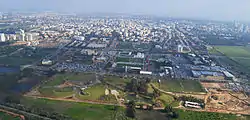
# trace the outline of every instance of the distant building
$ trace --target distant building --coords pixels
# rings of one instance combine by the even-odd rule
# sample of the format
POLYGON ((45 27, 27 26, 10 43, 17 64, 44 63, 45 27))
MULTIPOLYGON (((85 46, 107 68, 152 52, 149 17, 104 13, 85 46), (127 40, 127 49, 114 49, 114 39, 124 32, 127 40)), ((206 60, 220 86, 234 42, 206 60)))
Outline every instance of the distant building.
POLYGON ((179 52, 183 52, 183 46, 182 45, 178 45, 177 48, 178 53, 179 52))
POLYGON ((27 33, 29 34, 26 34, 26 40, 28 41, 32 41, 33 39, 33 35, 31 33, 27 33))
POLYGON ((149 75, 151 75, 153 73, 149 71, 140 71, 140 74, 149 75))
POLYGON ((52 65, 53 62, 51 60, 43 59, 42 61, 42 65, 52 65))
POLYGON ((0 40, 1 42, 5 42, 6 40, 4 33, 0 33, 0 40))

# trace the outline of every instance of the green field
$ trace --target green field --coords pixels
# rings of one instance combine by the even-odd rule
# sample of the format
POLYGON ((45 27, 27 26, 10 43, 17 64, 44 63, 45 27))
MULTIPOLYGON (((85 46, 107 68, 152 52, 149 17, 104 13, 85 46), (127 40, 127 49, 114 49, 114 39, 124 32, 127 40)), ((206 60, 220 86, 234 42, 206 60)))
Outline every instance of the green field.
POLYGON ((250 69, 250 49, 249 47, 239 46, 215 46, 214 48, 218 50, 218 51, 222 53, 226 56, 231 60, 235 62, 236 63, 229 62, 231 63, 227 63, 230 64, 232 66, 240 67, 238 68, 242 70, 240 71, 246 71, 247 73, 250 69), (239 66, 237 65, 234 64, 239 64, 239 66))
MULTIPOLYGON (((173 109, 178 113, 179 117, 176 119, 171 119, 174 120, 248 120, 248 118, 244 116, 245 117, 237 117, 236 115, 230 114, 217 113, 203 112, 190 111, 186 111, 179 109, 173 109)), ((160 111, 144 111, 138 110, 137 113, 138 120, 168 120, 165 113, 160 111)))
POLYGON ((249 58, 250 56, 250 50, 248 48, 241 46, 215 46, 216 49, 220 52, 229 57, 244 57, 249 58))
POLYGON ((83 91, 83 92, 87 94, 85 95, 79 95, 78 93, 77 97, 80 99, 85 100, 99 100, 101 96, 103 96, 105 93, 105 86, 100 84, 99 85, 95 85, 88 88, 83 91))
POLYGON ((122 87, 124 89, 126 86, 131 80, 130 78, 123 78, 116 76, 111 76, 107 75, 104 77, 104 81, 105 81, 115 86, 122 87))
POLYGON ((61 113, 67 115, 71 117, 75 120, 103 120, 120 119, 118 115, 117 116, 113 116, 116 114, 120 114, 124 113, 125 109, 119 106, 117 110, 114 110, 114 106, 104 105, 93 104, 83 103, 70 102, 58 101, 43 99, 23 98, 25 99, 22 99, 21 103, 29 107, 36 107, 41 108, 50 109, 59 113, 61 113))
POLYGON ((95 74, 89 73, 67 73, 63 74, 57 74, 51 77, 49 81, 43 84, 39 87, 39 91, 42 95, 50 97, 65 97, 73 94, 76 92, 73 89, 73 87, 70 87, 58 88, 58 85, 60 85, 64 83, 66 81, 84 81, 95 80, 95 74))
POLYGON ((5 113, 1 112, 0 113, 0 120, 22 120, 18 117, 15 117, 5 113))
POLYGON ((28 47, 18 46, 5 46, 0 48, 0 63, 2 64, 14 66, 18 66, 22 65, 31 64, 34 62, 38 61, 43 57, 54 52, 55 52, 56 49, 50 48, 46 49, 36 48, 38 49, 33 49, 28 47), (19 48, 23 48, 22 50, 18 51, 19 52, 11 53, 13 52, 19 49, 19 48))
POLYGON ((204 90, 201 85, 198 81, 190 80, 162 80, 160 84, 159 84, 156 82, 152 83, 155 84, 153 85, 165 91, 176 92, 204 92, 204 90))

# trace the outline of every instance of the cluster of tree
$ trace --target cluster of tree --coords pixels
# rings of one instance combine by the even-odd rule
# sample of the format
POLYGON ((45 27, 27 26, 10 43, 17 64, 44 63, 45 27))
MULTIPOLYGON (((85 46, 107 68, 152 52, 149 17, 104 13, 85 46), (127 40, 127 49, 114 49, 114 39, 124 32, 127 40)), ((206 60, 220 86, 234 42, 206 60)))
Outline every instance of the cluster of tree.
POLYGON ((145 80, 132 79, 130 83, 127 84, 127 87, 126 87, 128 91, 138 93, 142 93, 146 94, 147 93, 148 85, 147 86, 148 82, 149 81, 145 80))
POLYGON ((132 118, 136 118, 136 114, 135 105, 136 107, 135 101, 131 101, 127 104, 126 115, 126 116, 132 118))
POLYGON ((164 112, 166 112, 166 117, 169 119, 177 119, 179 116, 179 114, 173 110, 174 109, 170 106, 167 106, 164 108, 164 112))

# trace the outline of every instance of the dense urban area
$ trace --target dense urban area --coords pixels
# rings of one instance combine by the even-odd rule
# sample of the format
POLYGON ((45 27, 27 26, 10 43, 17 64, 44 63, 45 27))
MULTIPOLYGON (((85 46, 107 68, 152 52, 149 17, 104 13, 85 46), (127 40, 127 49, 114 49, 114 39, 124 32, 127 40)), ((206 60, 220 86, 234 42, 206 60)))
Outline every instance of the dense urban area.
POLYGON ((29 13, 14 12, 10 13, 0 13, 0 119, 7 120, 100 120, 225 120, 250 120, 250 23, 244 23, 236 21, 230 22, 212 21, 185 19, 164 18, 148 16, 116 15, 117 14, 107 15, 103 14, 92 16, 81 14, 62 14, 49 12, 39 13, 29 13))

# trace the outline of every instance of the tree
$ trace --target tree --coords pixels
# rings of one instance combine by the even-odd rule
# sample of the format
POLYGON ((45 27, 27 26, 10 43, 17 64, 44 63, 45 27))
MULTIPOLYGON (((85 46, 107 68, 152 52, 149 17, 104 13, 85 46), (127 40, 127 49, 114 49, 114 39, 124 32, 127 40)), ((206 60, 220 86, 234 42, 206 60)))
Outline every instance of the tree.
POLYGON ((153 93, 153 97, 156 98, 160 96, 161 96, 161 95, 160 91, 154 89, 153 93))
POLYGON ((164 109, 166 113, 174 112, 173 111, 172 106, 166 106, 164 109))
POLYGON ((135 118, 136 116, 135 115, 136 111, 135 110, 135 104, 136 106, 135 101, 134 102, 133 100, 129 102, 128 105, 126 112, 126 116, 130 117, 131 118, 135 118))

